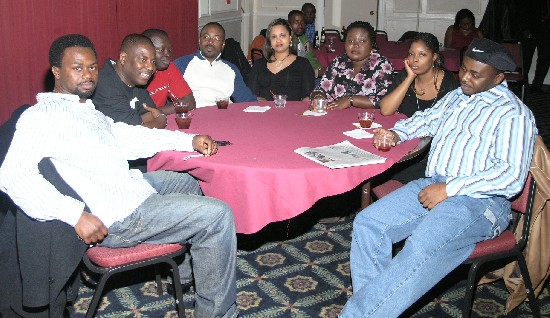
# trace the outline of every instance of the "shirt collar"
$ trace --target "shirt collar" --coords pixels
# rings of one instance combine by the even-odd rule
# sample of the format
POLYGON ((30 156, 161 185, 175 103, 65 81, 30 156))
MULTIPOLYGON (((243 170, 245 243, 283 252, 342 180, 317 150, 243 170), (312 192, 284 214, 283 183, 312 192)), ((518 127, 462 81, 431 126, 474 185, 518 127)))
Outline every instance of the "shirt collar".
POLYGON ((49 93, 38 93, 36 99, 37 97, 37 102, 39 102, 43 100, 50 100, 67 101, 72 103, 76 103, 90 107, 95 109, 95 107, 91 99, 86 99, 85 103, 80 103, 80 98, 78 95, 70 94, 47 92, 49 93))
MULTIPOLYGON (((202 54, 202 53, 199 48, 197 55, 198 58, 204 60, 208 61, 202 54)), ((220 59, 221 61, 221 53, 222 55, 221 51, 214 61, 215 62, 219 61, 220 59)))
POLYGON ((488 104, 492 104, 496 100, 501 97, 507 94, 508 86, 505 79, 503 82, 496 86, 486 91, 481 92, 470 96, 466 95, 460 88, 459 96, 463 101, 467 101, 473 99, 479 98, 483 100, 488 104))

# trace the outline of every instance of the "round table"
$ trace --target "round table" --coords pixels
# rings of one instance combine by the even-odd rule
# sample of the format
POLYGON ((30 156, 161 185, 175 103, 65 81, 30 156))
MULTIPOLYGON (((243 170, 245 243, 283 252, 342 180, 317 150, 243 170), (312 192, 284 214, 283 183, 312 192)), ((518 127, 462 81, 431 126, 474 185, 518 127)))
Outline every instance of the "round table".
MULTIPOLYGON (((359 110, 353 109, 329 111, 326 115, 317 117, 302 116, 309 104, 302 102, 287 102, 286 108, 276 109, 273 102, 232 103, 227 110, 220 110, 215 107, 205 107, 194 110, 190 129, 182 131, 211 135, 215 140, 229 140, 231 145, 219 147, 218 153, 210 157, 192 157, 184 160, 190 153, 174 151, 167 151, 159 153, 148 161, 148 170, 164 170, 185 171, 199 179, 204 194, 222 200, 230 205, 234 213, 238 233, 255 233, 269 223, 289 219, 305 211, 321 198, 342 193, 352 189, 370 178, 386 170, 417 145, 417 140, 400 144, 387 153, 379 152, 372 144, 372 139, 353 139, 342 133, 353 129, 359 110), (348 140, 357 147, 387 158, 386 163, 339 169, 329 169, 294 152, 296 148, 325 146, 337 143, 348 140), (250 105, 272 106, 266 113, 243 112, 250 105)), ((375 109, 376 114, 375 121, 385 127, 391 127, 405 115, 383 116, 375 109)), ((167 129, 177 129, 174 116, 170 114, 167 129)))

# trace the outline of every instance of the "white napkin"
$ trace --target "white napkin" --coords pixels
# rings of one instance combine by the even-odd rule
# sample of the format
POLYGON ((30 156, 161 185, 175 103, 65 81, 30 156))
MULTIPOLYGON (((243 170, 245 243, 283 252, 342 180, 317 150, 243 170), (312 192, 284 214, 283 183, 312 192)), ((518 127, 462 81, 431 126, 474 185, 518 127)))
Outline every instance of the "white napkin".
POLYGON ((353 129, 355 130, 347 131, 343 132, 344 135, 357 139, 373 138, 375 136, 365 130, 361 129, 353 129))
POLYGON ((268 111, 271 107, 269 106, 249 106, 242 111, 247 112, 264 112, 268 111))
POLYGON ((354 126, 358 129, 369 129, 378 128, 382 128, 382 125, 379 124, 375 122, 372 123, 370 128, 362 128, 359 123, 353 123, 354 126))
POLYGON ((302 113, 303 116, 323 116, 327 114, 327 112, 323 113, 316 112, 309 110, 307 110, 302 113))

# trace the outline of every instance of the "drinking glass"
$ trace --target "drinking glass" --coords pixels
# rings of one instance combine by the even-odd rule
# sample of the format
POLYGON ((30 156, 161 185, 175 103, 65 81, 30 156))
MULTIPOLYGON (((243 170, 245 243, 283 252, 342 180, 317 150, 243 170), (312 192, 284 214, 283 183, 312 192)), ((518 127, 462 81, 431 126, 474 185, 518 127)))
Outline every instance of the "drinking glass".
POLYGON ((392 146, 395 142, 395 136, 391 133, 378 133, 374 135, 374 146, 379 150, 383 152, 386 152, 390 150, 392 146))
POLYGON ((315 112, 322 113, 326 113, 327 105, 327 100, 323 98, 317 98, 312 101, 313 109, 315 112))
POLYGON ((359 114, 358 112, 358 117, 359 123, 362 128, 370 128, 373 122, 374 118, 374 113, 368 112, 360 112, 359 114))
POLYGON ((275 107, 278 108, 284 108, 286 104, 287 95, 277 94, 278 95, 273 95, 275 107))
POLYGON ((215 102, 216 100, 216 104, 218 108, 219 109, 227 109, 229 104, 229 97, 221 96, 220 97, 216 97, 215 102))
POLYGON ((175 109, 175 113, 177 114, 186 113, 189 111, 189 106, 188 102, 180 100, 176 100, 178 101, 174 101, 173 104, 175 109))
POLYGON ((179 129, 187 129, 190 127, 191 121, 192 118, 190 113, 177 113, 175 119, 179 129))

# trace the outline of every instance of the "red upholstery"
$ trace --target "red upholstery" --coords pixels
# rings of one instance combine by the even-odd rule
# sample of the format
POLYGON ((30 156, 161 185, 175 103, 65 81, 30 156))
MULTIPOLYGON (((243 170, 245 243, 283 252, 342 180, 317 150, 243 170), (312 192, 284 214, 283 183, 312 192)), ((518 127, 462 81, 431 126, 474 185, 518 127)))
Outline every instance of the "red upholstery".
POLYGON ((516 240, 514 235, 511 230, 507 230, 496 238, 477 243, 475 249, 469 257, 470 259, 492 254, 508 251, 514 248, 516 244, 516 240))
POLYGON ((376 197, 380 199, 390 193, 399 188, 403 186, 404 184, 396 180, 392 179, 372 189, 372 191, 376 196, 376 197))
POLYGON ((184 248, 181 244, 149 244, 143 243, 136 246, 127 248, 122 248, 94 247, 87 250, 86 254, 93 263, 103 267, 112 267, 124 265, 129 263, 152 258, 175 252, 184 248))

